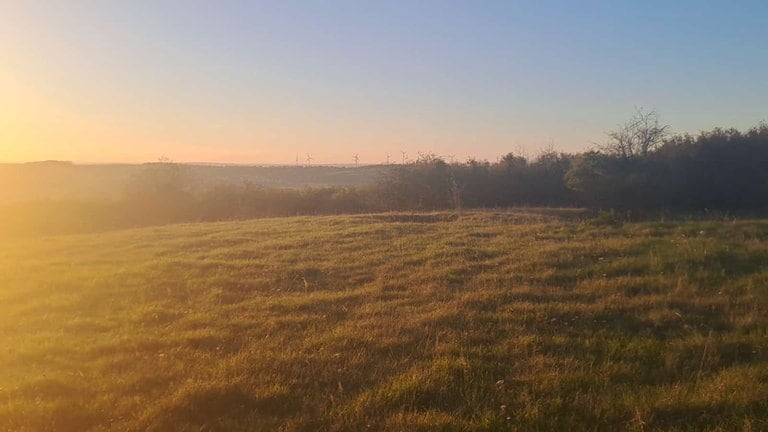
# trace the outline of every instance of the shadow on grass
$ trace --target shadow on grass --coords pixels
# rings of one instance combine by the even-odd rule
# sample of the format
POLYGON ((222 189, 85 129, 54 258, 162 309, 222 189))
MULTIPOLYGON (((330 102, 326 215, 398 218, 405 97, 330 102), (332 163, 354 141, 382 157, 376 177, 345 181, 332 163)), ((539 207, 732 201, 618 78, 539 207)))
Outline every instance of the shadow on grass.
MULTIPOLYGON (((666 430, 670 429, 681 430, 722 430, 723 425, 730 425, 744 423, 744 418, 760 418, 760 415, 768 410, 768 401, 757 401, 743 405, 732 403, 722 403, 710 405, 689 405, 655 409, 648 417, 647 426, 651 429, 666 430)), ((745 430, 768 430, 768 419, 764 418, 750 424, 751 429, 745 426, 745 430)))
POLYGON ((179 430, 179 425, 189 425, 188 430, 226 430, 225 426, 219 426, 233 420, 240 420, 251 417, 273 417, 286 418, 296 413, 301 406, 289 393, 280 393, 267 395, 259 397, 249 394, 246 390, 234 385, 211 387, 188 391, 177 397, 175 403, 157 413, 157 417, 153 420, 146 430, 159 431, 179 430))

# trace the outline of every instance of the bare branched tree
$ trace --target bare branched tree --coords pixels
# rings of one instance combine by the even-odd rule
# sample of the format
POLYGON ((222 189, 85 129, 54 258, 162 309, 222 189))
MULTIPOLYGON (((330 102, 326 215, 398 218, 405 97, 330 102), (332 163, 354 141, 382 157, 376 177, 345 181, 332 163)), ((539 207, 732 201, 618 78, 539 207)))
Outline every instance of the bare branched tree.
POLYGON ((668 132, 669 126, 661 124, 658 115, 655 111, 646 111, 641 108, 638 108, 632 118, 626 123, 622 125, 616 130, 608 133, 609 141, 600 147, 600 151, 605 153, 619 156, 625 158, 640 157, 645 156, 659 146, 668 132))

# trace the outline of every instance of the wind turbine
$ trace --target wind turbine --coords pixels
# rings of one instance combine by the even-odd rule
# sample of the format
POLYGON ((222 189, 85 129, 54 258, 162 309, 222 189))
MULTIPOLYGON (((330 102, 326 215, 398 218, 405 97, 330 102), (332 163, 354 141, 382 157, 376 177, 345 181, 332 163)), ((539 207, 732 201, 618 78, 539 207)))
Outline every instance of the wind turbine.
POLYGON ((402 155, 402 164, 404 165, 406 163, 407 157, 406 158, 407 153, 405 151, 401 151, 402 155))
POLYGON ((353 158, 354 161, 356 166, 358 166, 359 162, 359 155, 356 153, 353 158))
POLYGON ((388 152, 386 155, 386 164, 389 165, 390 163, 390 155, 388 152))
POLYGON ((307 153, 306 158, 307 165, 311 165, 311 163, 313 159, 309 153, 307 153))

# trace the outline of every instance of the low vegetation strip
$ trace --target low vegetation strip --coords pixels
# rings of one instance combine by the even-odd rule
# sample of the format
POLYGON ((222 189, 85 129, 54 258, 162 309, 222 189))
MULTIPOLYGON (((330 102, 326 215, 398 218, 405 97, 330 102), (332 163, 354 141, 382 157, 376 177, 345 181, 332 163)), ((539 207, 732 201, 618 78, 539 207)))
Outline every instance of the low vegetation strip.
POLYGON ((697 214, 760 217, 768 216, 768 124, 762 123, 744 132, 734 129, 716 129, 696 135, 676 135, 664 138, 668 127, 659 123, 656 113, 639 111, 630 122, 609 134, 610 141, 596 150, 573 154, 545 151, 533 158, 510 153, 493 162, 474 160, 448 163, 438 155, 423 154, 408 163, 354 168, 324 167, 207 167, 174 164, 167 161, 131 167, 89 167, 86 171, 99 172, 106 177, 114 170, 125 173, 129 168, 133 175, 121 188, 111 182, 112 199, 72 195, 72 183, 109 189, 110 182, 74 175, 85 168, 58 162, 0 168, 0 239, 104 231, 176 223, 213 222, 287 216, 358 214, 403 211, 418 212, 535 206, 585 208, 623 213, 638 219, 697 214), (252 172, 271 173, 277 181, 253 181, 252 172), (293 177, 297 183, 322 187, 286 188, 284 181, 293 177), (3 188, 16 199, 3 199, 3 188), (35 174, 17 177, 4 172, 35 174))
POLYGON ((768 430, 768 220, 604 224, 533 212, 469 212, 464 214, 325 216, 166 226, 97 234, 44 237, 5 242, 0 247, 0 431, 146 431, 577 430, 768 430))

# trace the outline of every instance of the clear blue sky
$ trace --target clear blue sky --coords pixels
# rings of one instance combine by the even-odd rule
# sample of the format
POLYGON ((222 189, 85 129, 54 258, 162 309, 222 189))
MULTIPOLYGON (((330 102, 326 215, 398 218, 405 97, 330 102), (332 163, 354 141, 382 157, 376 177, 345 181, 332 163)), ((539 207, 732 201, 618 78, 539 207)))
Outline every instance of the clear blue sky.
POLYGON ((43 2, 0 0, 0 91, 7 95, 0 99, 0 162, 55 158, 88 162, 153 160, 162 155, 180 161, 289 162, 310 152, 318 163, 350 162, 356 152, 367 164, 400 158, 400 150, 492 159, 502 153, 524 150, 530 154, 549 146, 566 151, 583 151, 641 106, 656 110, 675 132, 696 132, 718 126, 746 128, 768 118, 768 1, 303 1, 234 2, 230 1, 87 1, 43 2))

